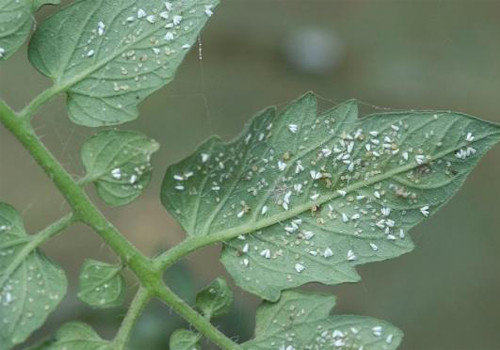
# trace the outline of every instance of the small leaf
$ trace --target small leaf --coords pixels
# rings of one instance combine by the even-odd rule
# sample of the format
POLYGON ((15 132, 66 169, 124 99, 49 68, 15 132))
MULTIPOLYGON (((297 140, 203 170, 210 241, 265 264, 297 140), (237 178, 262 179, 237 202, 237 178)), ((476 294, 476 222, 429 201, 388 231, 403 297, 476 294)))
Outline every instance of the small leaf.
POLYGON ((330 310, 335 306, 335 297, 327 295, 308 293, 297 291, 285 291, 278 303, 264 302, 257 310, 255 339, 248 341, 241 346, 245 349, 259 350, 290 349, 380 349, 386 350, 396 349, 402 340, 402 332, 390 324, 386 322, 367 317, 357 316, 329 316, 330 310))
POLYGON ((61 1, 51 0, 0 0, 0 61, 8 58, 18 50, 28 37, 30 34, 33 26, 34 18, 34 12, 43 5, 48 4, 57 5, 61 1))
POLYGON ((79 281, 80 283, 78 295, 79 299, 92 306, 102 308, 106 308, 119 306, 123 303, 125 295, 125 282, 121 272, 121 267, 94 260, 86 260, 81 271, 79 281))
POLYGON ((169 345, 170 350, 201 350, 200 339, 200 335, 188 330, 182 329, 178 329, 171 335, 169 345))
POLYGON ((113 346, 108 342, 100 338, 91 327, 86 324, 79 322, 72 322, 66 324, 58 331, 54 340, 44 344, 34 349, 41 350, 112 350, 113 346))
POLYGON ((78 124, 90 127, 119 124, 136 119, 138 115, 137 105, 148 96, 172 80, 178 67, 188 51, 195 42, 201 30, 212 13, 213 8, 218 4, 218 0, 189 0, 166 2, 162 0, 127 0, 123 1, 81 0, 68 6, 44 22, 36 32, 30 44, 29 56, 34 66, 43 74, 54 80, 56 90, 68 92, 68 107, 71 120, 78 124))
POLYGON ((1 324, 0 331, 0 349, 8 349, 26 340, 31 333, 43 325, 47 317, 58 305, 66 293, 67 285, 67 279, 62 269, 51 261, 39 250, 31 244, 31 237, 27 235, 20 216, 14 208, 4 203, 0 203, 0 320, 1 324))
POLYGON ((198 293, 196 297, 196 305, 208 319, 226 314, 230 309, 233 299, 232 292, 225 279, 219 277, 212 282, 208 287, 198 293))
POLYGON ((151 178, 151 156, 160 148, 158 143, 137 132, 110 130, 106 130, 98 133, 87 141, 82 148, 82 160, 87 173, 85 180, 89 182, 94 182, 98 194, 108 205, 115 206, 128 204, 139 196, 149 183, 151 178))
POLYGON ((357 102, 349 101, 318 115, 316 97, 308 93, 277 115, 273 107, 260 113, 237 139, 226 144, 215 138, 208 140, 192 156, 168 169, 162 187, 162 203, 191 236, 216 236, 213 240, 230 241, 223 246, 222 261, 239 286, 265 299, 277 301, 281 291, 310 282, 333 284, 357 281, 356 265, 393 258, 413 250, 413 243, 407 231, 434 213, 454 195, 478 161, 500 138, 500 127, 460 113, 417 111, 377 114, 358 119, 357 102))

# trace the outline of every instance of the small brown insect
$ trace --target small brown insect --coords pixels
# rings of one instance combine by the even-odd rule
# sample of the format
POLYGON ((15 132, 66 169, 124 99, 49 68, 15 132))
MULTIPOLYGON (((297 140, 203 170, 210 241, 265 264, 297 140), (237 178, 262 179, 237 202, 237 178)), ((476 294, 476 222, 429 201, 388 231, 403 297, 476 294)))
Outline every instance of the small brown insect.
POLYGON ((321 210, 321 206, 316 204, 313 204, 311 208, 311 213, 313 214, 319 212, 321 210))

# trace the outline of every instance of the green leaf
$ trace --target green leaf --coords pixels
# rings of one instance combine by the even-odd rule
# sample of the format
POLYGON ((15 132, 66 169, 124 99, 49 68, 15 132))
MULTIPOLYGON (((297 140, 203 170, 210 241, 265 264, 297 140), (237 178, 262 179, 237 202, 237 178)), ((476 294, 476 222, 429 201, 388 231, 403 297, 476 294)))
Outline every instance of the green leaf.
POLYGON ((462 114, 449 112, 411 111, 377 114, 358 119, 357 102, 349 101, 318 115, 316 98, 310 93, 291 104, 277 115, 274 108, 261 111, 237 139, 226 144, 215 138, 208 140, 193 155, 168 169, 162 187, 162 203, 191 236, 213 236, 213 242, 233 239, 223 247, 222 261, 239 286, 268 300, 278 300, 281 291, 310 282, 333 284, 358 281, 359 277, 355 270, 356 265, 393 258, 413 250, 413 244, 407 231, 434 213, 455 194, 477 162, 500 138, 500 126, 462 114))
POLYGON ((56 91, 66 91, 68 95, 68 107, 71 120, 78 124, 90 127, 119 124, 136 119, 138 115, 137 104, 172 80, 178 67, 191 46, 195 43, 201 30, 212 13, 213 8, 218 4, 218 0, 190 0, 166 2, 162 0, 80 0, 68 6, 44 22, 36 32, 30 44, 29 56, 34 66, 43 74, 53 79, 56 91))
POLYGON ((11 349, 14 345, 25 341, 30 334, 44 324, 47 317, 58 305, 66 293, 67 285, 67 280, 63 270, 46 257, 31 241, 31 237, 27 235, 19 213, 13 207, 0 202, 0 321, 2 325, 0 329, 0 349, 11 349))
POLYGON ((270 350, 280 349, 284 350, 303 349, 378 349, 385 350, 396 349, 402 340, 403 335, 401 331, 390 324, 386 322, 367 317, 357 316, 329 316, 329 312, 335 306, 335 297, 328 295, 317 294, 294 291, 285 291, 278 303, 264 302, 257 310, 255 339, 248 341, 241 346, 245 349, 260 350, 270 350))
POLYGON ((212 282, 208 287, 198 293, 196 297, 196 305, 208 319, 226 314, 230 310, 233 299, 232 291, 224 278, 219 277, 212 282))
POLYGON ((82 148, 82 160, 87 173, 84 182, 93 182, 99 195, 108 205, 115 206, 124 205, 129 203, 138 197, 149 183, 151 178, 151 157, 159 148, 159 143, 139 133, 128 131, 107 130, 100 132, 88 140, 82 148))
POLYGON ((90 259, 85 261, 79 279, 80 285, 78 295, 79 299, 92 306, 102 308, 106 308, 119 306, 123 303, 125 295, 125 281, 121 273, 121 267, 90 259))
POLYGON ((0 61, 5 60, 15 53, 30 35, 34 21, 34 12, 43 5, 48 4, 57 5, 61 1, 49 0, 0 0, 0 61))
POLYGON ((45 343, 37 348, 37 350, 112 350, 113 348, 109 342, 101 339, 89 325, 79 322, 72 322, 64 325, 57 333, 55 339, 51 342, 45 343))
POLYGON ((191 331, 183 329, 178 329, 171 335, 169 345, 170 350, 201 350, 200 339, 200 335, 191 331))

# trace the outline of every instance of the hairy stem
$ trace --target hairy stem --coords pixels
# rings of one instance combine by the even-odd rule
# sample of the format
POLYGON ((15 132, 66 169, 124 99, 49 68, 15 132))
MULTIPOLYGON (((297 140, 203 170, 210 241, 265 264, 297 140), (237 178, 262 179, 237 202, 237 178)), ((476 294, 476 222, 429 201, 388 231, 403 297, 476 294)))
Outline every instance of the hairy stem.
POLYGON ((141 283, 142 287, 166 302, 170 307, 194 326, 205 336, 223 349, 238 349, 239 345, 225 336, 200 314, 195 311, 174 293, 163 283, 162 272, 152 260, 142 255, 106 218, 101 212, 90 200, 85 192, 43 144, 33 130, 30 124, 31 114, 52 96, 54 91, 39 98, 39 102, 30 104, 20 117, 4 102, 0 100, 0 122, 15 136, 47 174, 65 198, 73 210, 75 218, 93 228, 101 237, 130 268, 135 274, 141 283))
POLYGON ((30 120, 42 106, 57 95, 62 90, 54 86, 44 91, 33 99, 23 110, 19 112, 19 117, 26 120, 30 120))
POLYGON ((209 321, 194 310, 180 298, 169 288, 164 284, 160 284, 155 290, 157 297, 162 300, 177 313, 187 321, 199 331, 222 349, 227 350, 231 350, 240 349, 240 346, 227 337, 216 328, 209 321))
POLYGON ((17 116, 12 110, 1 103, 0 108, 0 119, 2 123, 23 145, 42 168, 46 172, 68 202, 78 220, 93 228, 116 253, 136 274, 144 276, 149 276, 152 271, 150 260, 144 256, 110 223, 90 200, 84 191, 74 180, 70 175, 55 158, 52 154, 42 143, 32 129, 28 121, 17 116))
POLYGON ((116 350, 121 350, 125 349, 128 342, 130 338, 131 334, 133 328, 144 308, 147 305, 151 298, 151 294, 149 290, 141 286, 130 305, 126 315, 116 336, 114 342, 116 350))

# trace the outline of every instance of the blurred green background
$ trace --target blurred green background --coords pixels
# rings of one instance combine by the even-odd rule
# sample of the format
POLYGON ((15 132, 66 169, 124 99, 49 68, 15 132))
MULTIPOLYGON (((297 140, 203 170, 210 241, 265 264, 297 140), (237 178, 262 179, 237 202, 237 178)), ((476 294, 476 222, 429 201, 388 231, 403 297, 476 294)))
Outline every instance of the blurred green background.
MULTIPOLYGON (((193 50, 178 72, 175 82, 155 94, 141 105, 141 119, 121 128, 139 130, 161 142, 161 150, 154 159, 154 179, 145 194, 131 205, 117 209, 103 208, 113 222, 146 254, 152 255, 183 240, 183 232, 160 205, 159 188, 166 166, 192 152, 196 146, 212 133, 227 139, 234 137, 253 113, 269 105, 283 105, 308 90, 313 90, 323 97, 321 103, 324 109, 352 96, 361 100, 363 114, 385 109, 452 109, 500 123, 500 1, 462 0, 223 0, 200 39, 201 61, 198 48, 193 50)), ((362 283, 329 287, 315 285, 307 286, 336 294, 340 303, 334 312, 367 315, 390 321, 406 332, 401 349, 500 349, 500 146, 487 155, 470 177, 462 190, 443 210, 412 232, 418 247, 413 253, 394 260, 361 267, 362 283)), ((67 206, 47 178, 14 139, 0 126, 0 200, 16 206, 22 213, 30 232, 35 232, 67 212, 67 206)), ((78 271, 84 259, 89 257, 113 261, 114 256, 96 235, 84 226, 78 226, 44 246, 46 252, 66 269, 71 283, 70 291, 59 311, 51 316, 46 327, 32 338, 33 342, 70 319, 89 321, 104 336, 110 337, 119 325, 124 309, 103 312, 90 309, 75 298, 78 271)), ((62 96, 41 111, 35 120, 35 128, 49 147, 73 174, 83 174, 78 158, 80 145, 94 131, 72 125, 66 117, 62 96)), ((50 83, 30 66, 24 50, 0 65, 0 96, 19 109, 50 83)), ((212 247, 192 255, 168 274, 167 278, 186 299, 192 300, 196 290, 225 272, 216 258, 220 247, 212 247)), ((168 349, 168 335, 183 322, 167 308, 155 302, 147 310, 136 329, 133 349, 157 350, 168 349)), ((242 342, 251 336, 257 299, 235 288, 236 303, 231 314, 217 322, 226 333, 242 342)), ((46 8, 37 15, 40 21, 54 9, 46 8)), ((131 296, 137 286, 130 277, 129 290, 131 296)))

